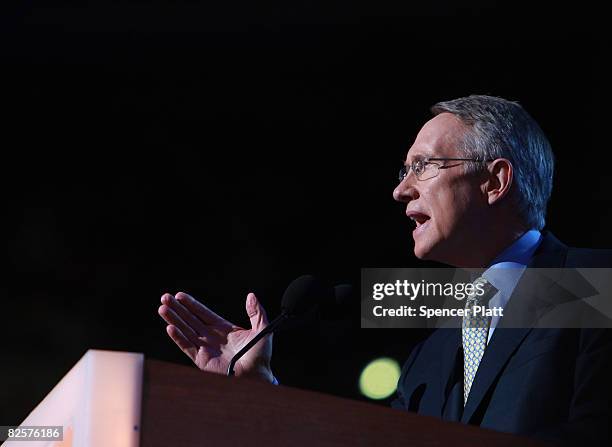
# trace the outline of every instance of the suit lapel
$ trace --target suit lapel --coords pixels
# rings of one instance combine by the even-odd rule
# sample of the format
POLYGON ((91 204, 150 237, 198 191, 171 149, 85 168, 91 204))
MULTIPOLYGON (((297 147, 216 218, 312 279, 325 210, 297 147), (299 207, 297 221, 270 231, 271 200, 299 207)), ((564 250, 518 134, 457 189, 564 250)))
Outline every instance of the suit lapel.
MULTIPOLYGON (((461 366, 458 361, 461 353, 460 349, 462 344, 461 335, 461 329, 451 328, 442 330, 448 331, 449 335, 444 345, 440 354, 441 362, 441 369, 439 374, 441 395, 440 397, 441 407, 441 416, 446 420, 459 421, 463 404, 461 390, 461 407, 458 407, 452 395, 457 381, 457 367, 461 366)), ((462 385, 462 380, 459 380, 459 384, 462 385)))
POLYGON ((525 273, 517 285, 504 311, 504 315, 494 333, 482 359, 470 391, 461 419, 462 423, 469 423, 478 408, 503 369, 511 356, 519 347, 531 329, 534 317, 538 314, 531 310, 532 306, 540 302, 540 289, 537 275, 530 273, 529 268, 536 267, 560 267, 564 265, 567 252, 567 247, 561 243, 551 234, 547 233, 543 237, 542 243, 534 255, 525 273), (512 315, 511 325, 506 317, 512 315), (523 311, 530 308, 528 312, 523 311))
POLYGON ((505 365, 511 355, 518 347, 531 329, 525 328, 523 329, 496 329, 489 345, 485 351, 472 385, 468 399, 465 406, 461 420, 464 423, 469 423, 472 417, 488 391, 505 365))

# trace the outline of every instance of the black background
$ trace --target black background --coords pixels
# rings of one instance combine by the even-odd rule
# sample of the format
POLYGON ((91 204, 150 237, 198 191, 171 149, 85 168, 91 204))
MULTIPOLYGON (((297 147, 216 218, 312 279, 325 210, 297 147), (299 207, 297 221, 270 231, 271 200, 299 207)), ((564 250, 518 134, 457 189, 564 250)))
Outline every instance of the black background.
MULTIPOLYGON (((188 291, 237 324, 249 324, 243 307, 247 292, 255 291, 272 317, 277 314, 281 295, 292 278, 312 272, 330 281, 358 283, 360 267, 423 266, 412 255, 411 226, 391 196, 399 164, 434 102, 475 93, 498 95, 521 102, 549 136, 557 158, 555 188, 549 209, 548 228, 569 245, 612 248, 609 229, 612 219, 608 187, 610 155, 607 59, 610 45, 594 10, 490 2, 413 4, 333 2, 273 2, 103 1, 25 2, 16 3, 2 19, 3 140, 2 147, 6 277, 0 286, 2 301, 1 424, 18 424, 88 348, 144 352, 149 357, 189 364, 189 360, 168 339, 157 310, 162 292, 188 291)), ((372 357, 388 355, 402 362, 424 333, 386 330, 360 331, 356 301, 344 321, 318 323, 306 329, 276 335, 273 368, 281 383, 359 399, 357 375, 372 357)))

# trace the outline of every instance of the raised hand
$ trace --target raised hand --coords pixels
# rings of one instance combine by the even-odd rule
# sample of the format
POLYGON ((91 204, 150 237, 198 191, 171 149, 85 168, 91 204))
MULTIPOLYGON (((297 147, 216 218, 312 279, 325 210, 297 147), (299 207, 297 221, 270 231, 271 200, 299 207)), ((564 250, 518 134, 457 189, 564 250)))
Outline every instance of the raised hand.
MULTIPOLYGON (((250 340, 259 332, 269 324, 265 311, 253 293, 248 294, 246 300, 246 309, 251 325, 251 329, 244 329, 226 320, 186 293, 180 292, 174 296, 168 293, 164 294, 161 298, 162 305, 158 308, 158 313, 168 324, 166 329, 169 336, 190 359, 202 370, 221 374, 225 374, 232 357, 250 340)), ((270 366, 272 350, 272 335, 268 335, 260 341, 238 361, 234 368, 236 376, 247 376, 259 378, 272 382, 274 380, 270 366)))

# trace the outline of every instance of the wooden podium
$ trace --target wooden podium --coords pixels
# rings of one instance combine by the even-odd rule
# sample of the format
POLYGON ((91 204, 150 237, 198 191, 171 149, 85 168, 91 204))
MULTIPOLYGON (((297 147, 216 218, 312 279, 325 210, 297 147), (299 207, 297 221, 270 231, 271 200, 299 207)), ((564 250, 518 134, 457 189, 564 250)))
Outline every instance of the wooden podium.
POLYGON ((79 446, 129 447, 256 446, 444 446, 524 446, 541 444, 529 439, 422 416, 365 403, 246 379, 232 378, 202 372, 194 368, 155 360, 145 360, 142 354, 101 351, 89 351, 26 419, 22 425, 64 425, 64 440, 52 442, 7 442, 2 445, 23 447, 27 445, 58 447, 79 446))

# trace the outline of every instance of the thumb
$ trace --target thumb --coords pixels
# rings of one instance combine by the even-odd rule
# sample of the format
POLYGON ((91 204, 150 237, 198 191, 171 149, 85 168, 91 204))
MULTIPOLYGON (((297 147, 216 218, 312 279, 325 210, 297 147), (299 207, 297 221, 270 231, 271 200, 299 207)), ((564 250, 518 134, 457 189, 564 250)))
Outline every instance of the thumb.
POLYGON ((266 313, 263 307, 256 297, 254 293, 248 293, 246 300, 246 309, 251 325, 252 329, 258 332, 264 328, 268 325, 268 321, 266 313))

